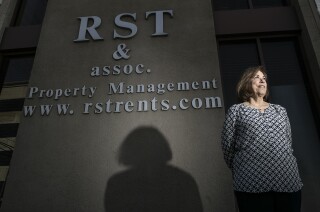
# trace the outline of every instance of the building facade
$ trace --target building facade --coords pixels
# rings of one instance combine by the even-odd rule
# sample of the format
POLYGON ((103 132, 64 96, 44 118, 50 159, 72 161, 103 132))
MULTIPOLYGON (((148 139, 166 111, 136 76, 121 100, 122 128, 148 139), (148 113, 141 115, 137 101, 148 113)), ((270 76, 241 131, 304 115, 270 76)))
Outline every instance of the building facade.
POLYGON ((319 15, 320 13, 320 1, 318 0, 315 1, 318 9, 319 15))
MULTIPOLYGON (((182 181, 189 185, 194 183, 195 198, 200 197, 199 207, 206 211, 237 211, 233 195, 231 174, 224 163, 220 145, 220 133, 226 109, 237 102, 235 86, 243 70, 252 66, 263 65, 267 69, 271 94, 270 101, 287 107, 293 134, 293 145, 304 184, 302 202, 302 211, 320 211, 320 172, 318 166, 320 159, 320 86, 317 82, 320 78, 320 17, 318 0, 275 0, 271 1, 237 0, 165 1, 96 1, 1 0, 0 5, 0 153, 1 211, 105 211, 109 195, 107 187, 121 176, 125 176, 127 169, 142 160, 155 173, 164 174, 157 165, 160 159, 171 155, 170 167, 168 173, 174 175, 168 182, 182 181), (141 144, 128 145, 132 134, 141 139, 141 144), (159 131, 163 140, 154 139, 154 143, 144 138, 149 134, 152 141, 159 131), (123 158, 123 149, 129 149, 131 153, 123 158), (153 157, 146 155, 147 151, 153 151, 153 157)), ((114 190, 110 196, 118 195, 114 190)), ((132 179, 126 175, 126 182, 132 179)))

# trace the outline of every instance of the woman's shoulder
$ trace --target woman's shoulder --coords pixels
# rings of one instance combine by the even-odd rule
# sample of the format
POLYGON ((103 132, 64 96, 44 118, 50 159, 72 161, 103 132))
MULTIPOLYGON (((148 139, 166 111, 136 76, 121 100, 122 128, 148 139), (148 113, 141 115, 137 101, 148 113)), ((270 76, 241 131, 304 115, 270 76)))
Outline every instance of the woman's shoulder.
POLYGON ((238 104, 234 104, 230 107, 229 107, 228 111, 232 112, 233 111, 238 111, 239 109, 243 104, 244 103, 240 103, 238 104))
POLYGON ((239 113, 241 113, 243 107, 243 103, 238 103, 240 104, 235 104, 230 107, 229 108, 227 112, 228 115, 237 117, 239 113))
MULTIPOLYGON (((246 103, 239 103, 237 104, 233 104, 230 108, 229 106, 228 112, 234 112, 232 113, 239 111, 241 108, 244 109, 248 107, 244 104, 246 103)), ((285 107, 282 106, 278 104, 269 103, 269 107, 280 113, 281 113, 285 112, 286 114, 286 110, 285 107)))
POLYGON ((280 113, 284 113, 285 112, 286 114, 286 110, 285 107, 282 106, 278 104, 269 103, 270 107, 275 109, 276 111, 280 113))

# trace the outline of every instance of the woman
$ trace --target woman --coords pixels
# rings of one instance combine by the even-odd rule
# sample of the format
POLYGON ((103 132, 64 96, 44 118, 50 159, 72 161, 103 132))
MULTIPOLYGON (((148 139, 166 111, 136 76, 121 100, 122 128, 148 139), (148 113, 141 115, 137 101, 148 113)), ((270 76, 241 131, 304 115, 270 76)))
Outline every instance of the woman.
POLYGON ((227 113, 222 134, 222 148, 225 160, 228 166, 232 171, 235 194, 240 212, 287 212, 299 212, 301 203, 301 193, 302 183, 299 174, 296 159, 293 155, 290 124, 285 108, 275 104, 271 104, 267 102, 268 93, 267 78, 267 74, 262 66, 247 69, 242 76, 238 84, 237 89, 238 96, 242 103, 231 106, 227 113))

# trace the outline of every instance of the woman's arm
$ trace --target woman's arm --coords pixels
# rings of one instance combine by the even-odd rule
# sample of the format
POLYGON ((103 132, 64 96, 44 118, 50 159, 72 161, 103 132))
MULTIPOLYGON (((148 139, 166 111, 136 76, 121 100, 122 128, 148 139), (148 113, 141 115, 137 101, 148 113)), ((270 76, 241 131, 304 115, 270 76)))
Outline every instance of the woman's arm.
POLYGON ((292 149, 292 136, 291 127, 290 123, 289 118, 288 116, 285 108, 283 108, 284 112, 283 113, 284 119, 285 117, 286 127, 286 132, 288 139, 288 140, 290 144, 292 149))
POLYGON ((235 153, 235 149, 236 129, 236 122, 238 110, 238 105, 233 105, 228 111, 227 115, 226 116, 222 132, 221 139, 222 150, 224 155, 224 158, 229 168, 232 168, 233 160, 235 153))

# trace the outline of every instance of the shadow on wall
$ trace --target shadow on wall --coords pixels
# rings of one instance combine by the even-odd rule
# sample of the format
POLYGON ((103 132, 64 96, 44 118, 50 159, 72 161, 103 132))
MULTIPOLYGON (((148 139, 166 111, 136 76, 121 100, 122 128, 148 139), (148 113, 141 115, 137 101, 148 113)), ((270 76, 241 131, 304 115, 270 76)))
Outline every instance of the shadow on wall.
POLYGON ((192 176, 184 171, 167 163, 172 159, 172 152, 164 136, 156 129, 149 127, 140 127, 131 132, 126 138, 120 147, 119 162, 129 167, 127 170, 116 174, 109 179, 105 194, 105 208, 107 212, 198 212, 202 212, 203 210, 201 201, 197 185, 192 176))

